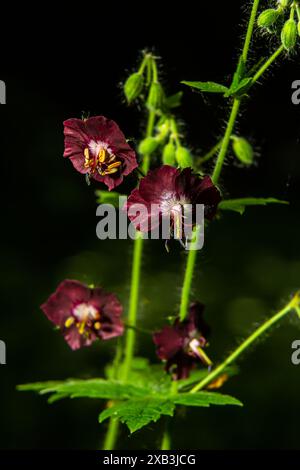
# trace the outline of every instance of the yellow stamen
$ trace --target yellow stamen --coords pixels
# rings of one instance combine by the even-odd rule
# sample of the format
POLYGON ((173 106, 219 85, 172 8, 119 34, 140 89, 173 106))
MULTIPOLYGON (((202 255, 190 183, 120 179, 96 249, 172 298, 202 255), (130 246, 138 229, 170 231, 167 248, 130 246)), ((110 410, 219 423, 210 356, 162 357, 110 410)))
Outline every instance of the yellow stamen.
POLYGON ((86 322, 84 321, 82 321, 78 326, 78 328, 79 334, 83 334, 85 329, 86 322))
POLYGON ((109 159, 108 162, 109 163, 115 160, 116 156, 113 154, 112 154, 109 159))
POLYGON ((201 357, 209 367, 210 366, 213 364, 209 357, 206 354, 203 349, 199 346, 198 345, 197 350, 198 352, 201 357))
POLYGON ((69 317, 65 322, 65 327, 68 328, 72 326, 74 322, 74 318, 73 317, 69 317))
POLYGON ((103 172, 105 176, 106 175, 109 174, 113 174, 117 172, 118 170, 118 168, 111 168, 113 169, 108 169, 103 172))
POLYGON ((101 149, 99 152, 98 157, 98 159, 100 163, 104 163, 106 158, 106 151, 105 149, 101 149))
POLYGON ((121 165, 121 161, 118 161, 113 163, 109 165, 108 166, 108 170, 112 170, 111 169, 119 167, 121 165))
POLYGON ((97 330, 99 330, 101 327, 101 323, 99 322, 95 322, 94 324, 94 328, 97 330))

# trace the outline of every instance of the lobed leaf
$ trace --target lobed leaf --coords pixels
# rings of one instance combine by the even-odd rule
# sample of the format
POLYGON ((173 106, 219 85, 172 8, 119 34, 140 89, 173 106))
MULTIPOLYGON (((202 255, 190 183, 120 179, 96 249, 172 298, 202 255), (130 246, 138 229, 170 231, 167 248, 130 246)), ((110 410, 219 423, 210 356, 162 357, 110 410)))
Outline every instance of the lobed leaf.
POLYGON ((132 433, 145 426, 151 422, 155 422, 163 415, 173 416, 175 406, 171 400, 164 398, 149 397, 140 399, 130 400, 123 403, 115 405, 103 411, 99 416, 99 422, 101 423, 108 418, 112 417, 118 419, 127 425, 131 433, 132 433))
POLYGON ((173 402, 178 405, 190 406, 203 407, 208 407, 211 405, 232 405, 243 406, 243 404, 237 399, 228 395, 224 395, 219 393, 214 392, 210 392, 202 391, 204 392, 190 393, 182 393, 175 395, 171 397, 173 402))
POLYGON ((69 398, 77 398, 81 397, 118 400, 144 396, 149 394, 149 390, 130 384, 126 384, 119 382, 100 379, 78 380, 71 379, 63 382, 45 382, 22 385, 18 386, 18 390, 23 391, 35 391, 41 394, 46 394, 51 393, 55 395, 49 400, 53 402, 61 398, 71 397, 69 398))

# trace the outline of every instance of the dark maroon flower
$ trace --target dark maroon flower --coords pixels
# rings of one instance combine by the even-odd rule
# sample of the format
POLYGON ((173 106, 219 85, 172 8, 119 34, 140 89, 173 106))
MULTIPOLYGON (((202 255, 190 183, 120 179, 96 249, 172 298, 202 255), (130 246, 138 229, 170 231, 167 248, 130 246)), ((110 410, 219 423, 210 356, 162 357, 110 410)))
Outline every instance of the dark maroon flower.
POLYGON ((92 344, 98 338, 105 340, 122 335, 124 330, 123 324, 120 318, 123 310, 122 306, 114 294, 105 292, 102 288, 91 288, 75 280, 65 280, 59 284, 57 289, 41 307, 47 318, 60 328, 66 341, 73 350, 92 344))
POLYGON ((217 211, 217 206, 221 199, 220 193, 211 180, 209 176, 200 177, 192 172, 192 168, 187 168, 182 170, 166 165, 164 165, 159 168, 149 172, 141 181, 138 189, 134 189, 130 195, 124 210, 129 211, 128 215, 135 228, 143 232, 147 232, 156 228, 160 225, 164 217, 169 218, 174 229, 183 221, 184 215, 184 205, 190 204, 193 212, 192 217, 193 219, 196 204, 203 204, 205 207, 204 212, 205 218, 212 219, 217 211), (131 208, 135 209, 142 204, 147 209, 141 218, 140 213, 136 214, 131 208))
POLYGON ((153 339, 157 347, 157 354, 160 359, 166 362, 166 370, 172 374, 174 380, 177 380, 188 377, 191 370, 199 360, 206 365, 210 366, 212 363, 205 353, 203 349, 207 344, 207 339, 210 329, 203 319, 204 304, 196 302, 190 305, 188 317, 182 322, 177 318, 172 326, 165 326, 161 331, 154 334, 153 339))
POLYGON ((134 150, 128 144, 123 133, 115 122, 103 116, 97 116, 82 120, 75 118, 64 121, 65 148, 64 157, 70 158, 71 161, 76 170, 98 181, 105 183, 110 190, 117 186, 123 181, 123 177, 129 174, 138 166, 134 150))

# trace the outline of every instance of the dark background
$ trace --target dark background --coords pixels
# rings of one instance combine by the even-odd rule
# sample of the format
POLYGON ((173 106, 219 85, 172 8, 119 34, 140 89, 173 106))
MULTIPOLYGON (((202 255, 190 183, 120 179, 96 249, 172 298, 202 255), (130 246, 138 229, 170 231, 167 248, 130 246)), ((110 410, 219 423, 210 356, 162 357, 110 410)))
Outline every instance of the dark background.
MULTIPOLYGON (((112 358, 114 344, 99 344, 73 353, 40 311, 39 306, 65 277, 98 283, 118 294, 126 308, 129 290, 131 244, 125 241, 101 242, 95 236, 96 217, 95 186, 88 188, 83 177, 63 157, 63 119, 81 116, 82 111, 105 115, 117 121, 127 136, 139 140, 144 127, 144 112, 125 106, 120 84, 135 67, 141 50, 146 47, 154 50, 161 58, 161 78, 169 94, 181 90, 180 80, 228 81, 236 63, 249 11, 240 9, 243 2, 205 2, 201 7, 167 4, 152 3, 138 11, 132 4, 121 9, 117 4, 94 11, 91 5, 82 5, 63 18, 60 11, 38 11, 39 18, 30 22, 19 9, 15 30, 19 33, 3 52, 1 75, 7 86, 7 105, 0 108, 2 168, 2 233, 0 338, 7 343, 7 365, 0 367, 1 399, 1 449, 35 448, 99 448, 106 427, 97 425, 97 415, 105 403, 89 400, 62 401, 49 407, 44 398, 14 391, 17 384, 40 380, 100 376, 106 363, 112 358)), ((205 247, 199 257, 192 296, 207 304, 207 318, 212 327, 210 355, 218 361, 260 322, 280 308, 300 285, 299 224, 300 147, 300 107, 291 103, 291 83, 300 77, 299 54, 280 61, 244 103, 243 114, 238 123, 238 131, 251 140, 257 152, 256 165, 249 170, 241 169, 230 156, 221 183, 224 194, 231 197, 270 196, 291 201, 289 206, 273 206, 249 209, 244 216, 228 214, 207 229, 205 247)), ((243 359, 240 374, 224 387, 224 391, 242 399, 245 408, 214 408, 181 412, 172 423, 173 446, 177 448, 299 448, 298 432, 300 368, 291 364, 291 342, 300 337, 299 320, 291 316, 243 359)), ((151 241, 145 247, 141 297, 140 322, 146 328, 158 327, 177 310, 186 254, 176 247, 167 255, 162 243, 151 241)), ((229 105, 219 96, 203 96, 186 89, 180 114, 187 142, 197 154, 206 151, 221 137, 229 105)), ((130 437, 123 426, 118 448, 152 448, 159 443, 161 426, 158 422, 130 437)), ((257 36, 252 61, 275 50, 276 41, 257 36)), ((138 353, 156 359, 151 339, 141 337, 138 353)), ((136 180, 131 176, 121 191, 134 186, 136 180)))

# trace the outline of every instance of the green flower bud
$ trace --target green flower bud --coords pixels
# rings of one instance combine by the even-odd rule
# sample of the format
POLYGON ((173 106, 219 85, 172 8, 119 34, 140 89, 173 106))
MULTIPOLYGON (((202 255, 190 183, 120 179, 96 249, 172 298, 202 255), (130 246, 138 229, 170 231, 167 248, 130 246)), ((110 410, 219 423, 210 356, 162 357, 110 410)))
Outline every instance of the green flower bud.
POLYGON ((171 142, 170 142, 164 147, 163 152, 163 158, 162 156, 163 162, 164 164, 172 166, 176 166, 176 149, 175 145, 171 142))
POLYGON ((148 137, 146 138, 140 142, 139 147, 139 153, 141 153, 143 155, 149 155, 155 151, 158 145, 158 141, 156 138, 152 137, 148 137))
POLYGON ((190 152, 187 148, 181 146, 177 148, 175 156, 178 164, 181 168, 193 167, 193 161, 192 156, 190 152))
POLYGON ((124 85, 124 93, 129 104, 133 101, 137 98, 138 98, 142 91, 144 83, 144 79, 142 74, 138 72, 136 72, 129 76, 124 85))
POLYGON ((280 15, 281 14, 279 10, 271 9, 267 9, 260 14, 257 21, 259 27, 266 28, 268 28, 272 26, 278 19, 280 15))
POLYGON ((300 21, 299 19, 297 27, 298 29, 298 34, 300 37, 300 21))
POLYGON ((290 18, 285 23, 282 30, 281 35, 281 41, 283 45, 286 50, 291 50, 295 47, 297 40, 297 25, 294 19, 290 18))
POLYGON ((164 100, 165 98, 163 89, 161 85, 158 81, 152 83, 150 89, 147 101, 147 105, 150 109, 155 110, 162 109, 164 104, 164 100))
POLYGON ((251 165, 253 162, 254 158, 254 154, 253 149, 251 145, 245 138, 232 135, 234 136, 231 137, 233 141, 233 150, 235 154, 236 157, 245 165, 251 165))

